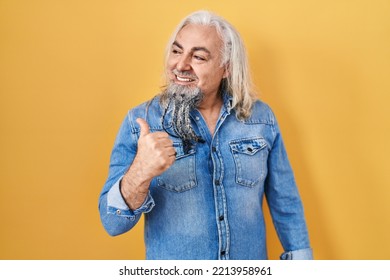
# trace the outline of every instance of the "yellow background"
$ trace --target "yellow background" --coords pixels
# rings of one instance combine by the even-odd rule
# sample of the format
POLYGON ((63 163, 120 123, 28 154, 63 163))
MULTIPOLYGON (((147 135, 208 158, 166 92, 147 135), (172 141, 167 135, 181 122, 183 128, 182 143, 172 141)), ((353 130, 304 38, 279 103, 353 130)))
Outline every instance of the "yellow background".
MULTIPOLYGON (((148 99, 158 92, 161 81, 164 48, 169 36, 179 21, 190 12, 200 9, 210 9, 225 17, 240 31, 247 46, 253 74, 261 98, 271 105, 278 117, 305 207, 312 245, 317 259, 390 259, 390 109, 390 0, 268 1, 206 1, 64 0, 1 0, 0 5, 0 223, 0 259, 144 259, 142 224, 127 234, 113 238, 105 233, 100 223, 97 207, 98 196, 107 176, 110 152, 119 126, 128 109, 148 99)), ((276 259, 282 251, 268 216, 268 242, 270 258, 276 259)))

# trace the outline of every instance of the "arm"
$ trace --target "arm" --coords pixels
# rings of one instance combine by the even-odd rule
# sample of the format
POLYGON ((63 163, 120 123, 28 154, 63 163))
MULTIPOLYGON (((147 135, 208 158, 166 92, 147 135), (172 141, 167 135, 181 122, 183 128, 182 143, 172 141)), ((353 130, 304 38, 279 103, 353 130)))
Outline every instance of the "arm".
POLYGON ((175 151, 167 134, 163 132, 159 132, 151 133, 148 125, 143 119, 136 119, 141 129, 139 130, 134 129, 134 123, 131 118, 130 113, 123 123, 117 136, 111 156, 109 174, 108 178, 102 191, 99 200, 99 209, 102 223, 107 232, 111 235, 117 235, 128 231, 137 223, 142 213, 150 212, 154 205, 153 199, 150 195, 149 188, 152 179, 163 172, 172 165, 175 159, 175 151), (136 131, 141 135, 138 139, 136 131))
POLYGON ((302 204, 295 181, 292 169, 289 162, 278 125, 275 120, 274 132, 275 136, 273 145, 268 158, 268 174, 265 187, 265 193, 274 225, 285 252, 281 255, 281 259, 313 259, 302 204))
POLYGON ((140 207, 148 195, 150 183, 154 177, 159 175, 171 166, 175 160, 176 151, 173 147, 173 142, 169 138, 167 133, 163 132, 159 132, 151 133, 149 126, 145 120, 139 118, 136 120, 140 127, 140 136, 138 142, 138 150, 133 162, 121 181, 121 193, 130 209, 134 210, 140 207))

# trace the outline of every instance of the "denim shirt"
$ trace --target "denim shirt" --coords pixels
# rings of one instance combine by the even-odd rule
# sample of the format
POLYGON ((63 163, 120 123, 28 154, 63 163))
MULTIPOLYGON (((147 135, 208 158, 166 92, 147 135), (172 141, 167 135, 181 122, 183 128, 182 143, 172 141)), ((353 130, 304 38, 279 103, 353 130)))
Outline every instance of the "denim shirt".
POLYGON ((135 226, 143 213, 145 218, 144 235, 147 259, 267 259, 266 236, 265 223, 263 215, 263 201, 266 197, 275 228, 285 252, 281 255, 281 259, 313 259, 301 201, 276 120, 270 108, 260 100, 255 103, 251 117, 242 121, 237 119, 229 97, 225 93, 224 102, 216 127, 214 135, 211 135, 201 113, 197 110, 191 111, 191 121, 195 131, 205 141, 196 143, 186 152, 180 139, 175 137, 170 118, 166 117, 162 123, 163 108, 159 105, 159 96, 129 111, 119 131, 112 151, 108 178, 100 195, 99 202, 100 215, 104 227, 109 234, 114 236, 127 232, 135 226), (147 121, 152 132, 167 131, 177 152, 176 161, 168 170, 153 179, 150 185, 149 193, 142 206, 133 211, 128 207, 120 193, 120 182, 135 157, 140 130, 135 120, 140 117, 147 121))

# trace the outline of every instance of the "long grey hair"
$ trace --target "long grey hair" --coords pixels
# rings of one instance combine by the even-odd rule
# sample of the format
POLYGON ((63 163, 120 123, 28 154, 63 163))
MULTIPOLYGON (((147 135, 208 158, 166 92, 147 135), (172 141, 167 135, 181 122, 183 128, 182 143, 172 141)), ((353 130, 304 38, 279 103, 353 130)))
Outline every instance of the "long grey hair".
MULTIPOLYGON (((174 32, 171 37, 166 48, 165 63, 167 65, 168 58, 173 44, 179 31, 185 26, 189 24, 195 24, 215 27, 217 32, 221 38, 223 42, 221 50, 222 57, 221 66, 227 67, 229 75, 225 79, 224 83, 228 93, 232 96, 232 108, 234 108, 238 119, 247 119, 251 114, 252 107, 254 102, 257 98, 256 93, 254 92, 249 68, 245 46, 238 32, 231 24, 221 17, 211 12, 201 10, 193 13, 183 19, 174 32)), ((168 73, 165 73, 167 85, 169 82, 168 73)), ((164 96, 162 96, 162 100, 164 103, 164 96)))

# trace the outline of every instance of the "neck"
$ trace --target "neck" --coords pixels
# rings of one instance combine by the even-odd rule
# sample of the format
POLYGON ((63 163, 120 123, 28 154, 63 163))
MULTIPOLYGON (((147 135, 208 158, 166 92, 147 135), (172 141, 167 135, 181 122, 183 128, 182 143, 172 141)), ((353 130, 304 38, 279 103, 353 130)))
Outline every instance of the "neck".
POLYGON ((219 93, 218 93, 212 97, 206 97, 206 95, 202 101, 202 102, 198 108, 199 111, 202 115, 206 123, 211 134, 212 136, 214 133, 215 129, 219 116, 223 103, 223 99, 219 93))
POLYGON ((213 111, 217 110, 219 112, 223 104, 223 100, 221 94, 218 92, 212 95, 205 95, 201 103, 198 107, 199 111, 204 112, 213 111))

